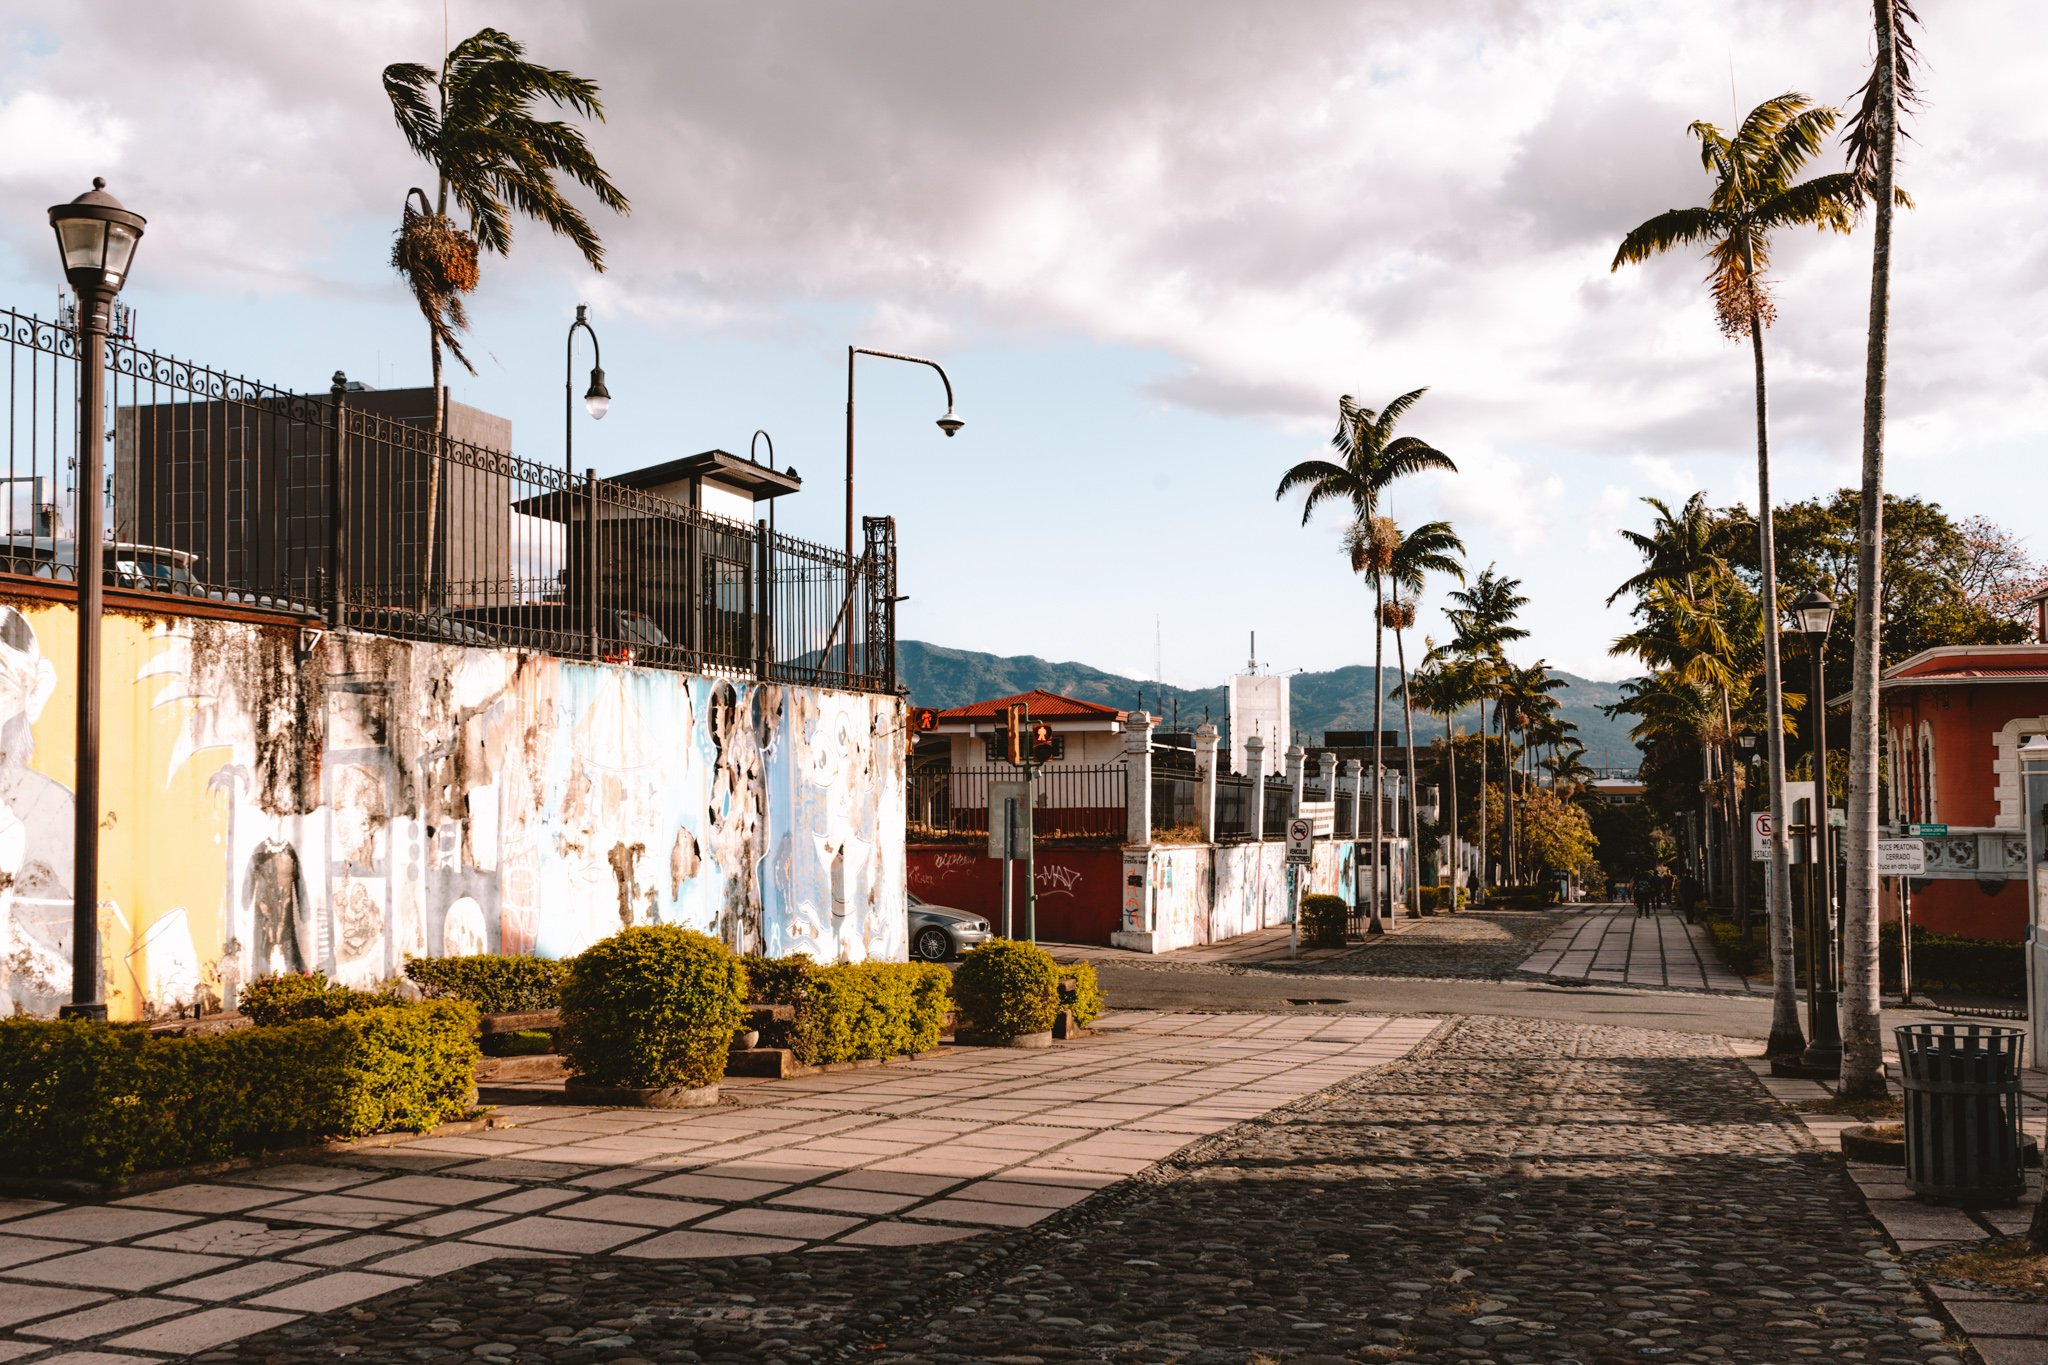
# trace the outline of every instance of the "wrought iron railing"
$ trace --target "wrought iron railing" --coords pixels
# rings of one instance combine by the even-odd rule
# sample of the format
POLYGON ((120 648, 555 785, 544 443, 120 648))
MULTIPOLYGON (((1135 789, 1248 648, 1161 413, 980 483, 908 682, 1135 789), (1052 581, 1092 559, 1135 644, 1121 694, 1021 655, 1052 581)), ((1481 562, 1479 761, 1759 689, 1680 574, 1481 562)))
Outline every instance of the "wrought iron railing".
MULTIPOLYGON (((329 625, 411 638, 867 690, 894 691, 894 521, 866 519, 867 552, 851 564, 843 552, 714 515, 589 472, 579 475, 432 429, 430 412, 407 410, 408 396, 349 388, 339 373, 327 394, 299 394, 141 349, 118 337, 107 345, 106 466, 110 472, 102 571, 110 584, 323 618, 329 625)), ((69 328, 0 309, 6 352, 0 572, 76 581, 77 340, 69 328)))
POLYGON ((1216 806, 1216 836, 1218 843, 1250 839, 1252 830, 1253 784, 1251 778, 1232 774, 1219 774, 1217 781, 1216 806))
POLYGON ((1177 767, 1163 768, 1155 766, 1152 773, 1151 786, 1151 818, 1153 831, 1199 828, 1199 803, 1200 777, 1198 772, 1177 767))
MULTIPOLYGON (((1033 832, 1039 836, 1122 841, 1127 831, 1127 768, 1121 763, 1088 766, 1051 763, 1037 768, 1033 796, 1033 832)), ((997 781, 1021 781, 1023 770, 1001 763, 987 766, 914 769, 908 776, 907 807, 911 838, 985 836, 989 827, 989 783, 997 781)))
POLYGON ((1265 805, 1264 837, 1268 839, 1284 839, 1286 822, 1294 813, 1295 799, 1293 786, 1286 778, 1269 778, 1265 779, 1263 797, 1265 805))

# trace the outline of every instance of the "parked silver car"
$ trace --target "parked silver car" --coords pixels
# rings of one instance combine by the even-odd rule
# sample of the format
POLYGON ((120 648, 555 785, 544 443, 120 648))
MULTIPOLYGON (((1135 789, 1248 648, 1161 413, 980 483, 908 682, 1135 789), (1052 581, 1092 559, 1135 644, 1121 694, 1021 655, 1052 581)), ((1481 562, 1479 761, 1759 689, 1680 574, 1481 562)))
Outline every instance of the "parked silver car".
POLYGON ((995 937, 986 919, 965 912, 924 902, 913 893, 907 896, 910 950, 914 958, 931 962, 945 962, 995 937))

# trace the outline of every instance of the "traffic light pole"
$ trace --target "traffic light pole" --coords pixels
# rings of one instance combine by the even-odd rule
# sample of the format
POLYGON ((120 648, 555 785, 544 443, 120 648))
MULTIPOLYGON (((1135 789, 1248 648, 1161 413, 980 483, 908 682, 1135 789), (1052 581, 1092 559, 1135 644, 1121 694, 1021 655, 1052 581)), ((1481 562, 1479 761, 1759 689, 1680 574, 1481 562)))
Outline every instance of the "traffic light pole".
POLYGON ((1002 908, 1002 936, 1006 939, 1013 938, 1013 856, 1016 845, 1016 801, 1014 797, 1005 799, 1005 817, 1002 868, 1001 904, 1002 908))
POLYGON ((1036 946, 1036 904, 1038 896, 1035 878, 1035 783, 1036 763, 1026 762, 1025 767, 1027 790, 1027 820, 1025 844, 1025 871, 1026 875, 1025 918, 1027 940, 1036 946))

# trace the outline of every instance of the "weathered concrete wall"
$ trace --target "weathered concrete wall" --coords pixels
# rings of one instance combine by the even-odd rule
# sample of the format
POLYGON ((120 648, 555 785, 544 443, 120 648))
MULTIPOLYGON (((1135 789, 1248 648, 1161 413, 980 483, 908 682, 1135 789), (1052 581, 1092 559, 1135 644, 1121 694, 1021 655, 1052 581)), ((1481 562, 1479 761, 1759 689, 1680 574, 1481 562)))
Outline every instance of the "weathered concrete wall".
MULTIPOLYGON (((1215 942, 1288 922, 1285 845, 1277 841, 1208 845, 1156 845, 1148 850, 1127 849, 1122 929, 1114 937, 1117 944, 1142 951, 1161 952, 1215 942)), ((1355 906, 1355 872, 1363 845, 1349 840, 1318 840, 1301 894, 1335 894, 1355 906)))
MULTIPOLYGON (((179 617, 109 616, 104 630, 101 903, 106 998, 115 1017, 146 1017, 232 997, 239 983, 268 972, 312 969, 364 986, 396 975, 406 956, 497 951, 564 957, 629 923, 681 923, 743 948, 852 960, 905 957, 902 716, 896 698, 720 681, 663 671, 570 663, 543 656, 179 617)), ((0 601, 0 989, 11 1008, 47 1014, 70 995, 75 615, 67 605, 0 601)))

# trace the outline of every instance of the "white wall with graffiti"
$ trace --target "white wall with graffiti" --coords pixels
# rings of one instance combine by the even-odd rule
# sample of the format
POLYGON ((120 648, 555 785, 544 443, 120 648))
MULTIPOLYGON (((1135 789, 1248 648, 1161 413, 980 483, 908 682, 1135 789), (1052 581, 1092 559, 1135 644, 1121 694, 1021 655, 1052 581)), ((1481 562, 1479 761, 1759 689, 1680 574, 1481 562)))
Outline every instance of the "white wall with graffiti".
MULTIPOLYGON (((1126 850, 1124 927, 1117 936, 1117 943, 1152 953, 1211 943, 1288 922, 1286 846, 1275 841, 1230 844, 1162 845, 1126 850)), ((1300 884, 1299 894, 1335 894, 1355 906, 1356 873, 1365 844, 1347 840, 1329 840, 1316 843, 1312 862, 1300 884)), ((1390 895, 1397 901, 1401 893, 1398 884, 1390 895)))
MULTIPOLYGON (((363 986, 395 976, 407 956, 493 951, 565 957, 628 924, 683 923, 745 950, 845 960, 904 958, 903 725, 898 699, 566 661, 544 656, 176 616, 115 615, 104 631, 101 921, 105 996, 115 1017, 148 1017, 229 1000, 252 975, 312 969, 363 986)), ((67 605, 0 600, 0 991, 11 1009, 46 1015, 70 995, 75 616, 67 605)))

